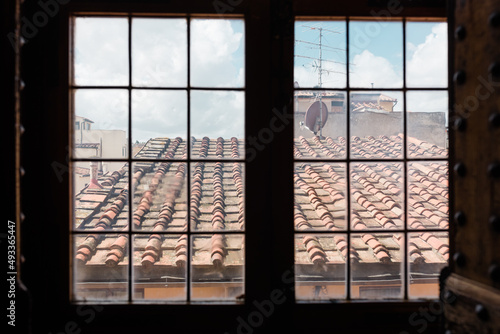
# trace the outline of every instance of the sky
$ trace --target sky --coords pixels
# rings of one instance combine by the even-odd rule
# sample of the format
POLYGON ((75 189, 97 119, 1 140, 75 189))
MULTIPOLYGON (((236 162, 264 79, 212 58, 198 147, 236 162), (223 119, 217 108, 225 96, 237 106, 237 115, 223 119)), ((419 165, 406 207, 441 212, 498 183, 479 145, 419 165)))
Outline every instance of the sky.
MULTIPOLYGON (((186 137, 188 100, 187 85, 188 47, 187 20, 182 18, 133 18, 131 27, 132 83, 138 89, 133 89, 131 97, 132 115, 132 141, 143 142, 153 137, 186 137), (168 89, 139 89, 144 88, 160 87, 168 89)), ((243 88, 245 75, 244 25, 241 19, 192 19, 190 55, 191 86, 202 88, 191 91, 190 99, 191 113, 191 135, 198 137, 244 137, 244 93, 240 91, 208 91, 204 87, 231 88, 243 88)), ((126 18, 82 18, 76 18, 74 60, 75 85, 84 86, 113 86, 113 89, 76 89, 75 94, 75 114, 93 119, 95 129, 128 129, 128 85, 129 81, 128 36, 128 22, 126 18)), ((349 21, 349 72, 351 88, 388 88, 396 90, 385 93, 399 99, 396 110, 402 107, 403 94, 397 91, 403 84, 403 28, 401 22, 349 21)), ((319 84, 319 45, 321 33, 321 86, 329 88, 345 88, 347 68, 346 22, 341 21, 297 21, 295 27, 295 60, 294 79, 302 87, 313 87, 319 84)), ((408 22, 406 29, 406 67, 408 87, 447 87, 447 23, 425 22, 408 22)), ((447 93, 440 91, 407 93, 407 111, 447 111, 447 93)))
MULTIPOLYGON (((153 137, 187 137, 188 79, 188 53, 187 20, 182 18, 167 19, 147 18, 133 18, 131 28, 131 77, 133 89, 131 94, 132 118, 132 142, 144 142, 153 137), (145 89, 159 87, 163 89, 145 89)), ((244 25, 242 20, 213 19, 209 20, 193 19, 191 23, 190 74, 191 86, 201 88, 191 91, 190 97, 191 115, 191 135, 200 138, 204 136, 229 138, 233 136, 244 138, 244 92, 235 90, 219 91, 204 90, 203 88, 243 88, 245 75, 244 66, 244 25)), ((75 84, 79 86, 120 86, 125 88, 91 89, 85 88, 75 89, 75 114, 92 119, 94 129, 123 130, 128 131, 128 87, 129 82, 128 35, 128 22, 126 18, 77 18, 75 25, 75 49, 74 54, 75 84)))

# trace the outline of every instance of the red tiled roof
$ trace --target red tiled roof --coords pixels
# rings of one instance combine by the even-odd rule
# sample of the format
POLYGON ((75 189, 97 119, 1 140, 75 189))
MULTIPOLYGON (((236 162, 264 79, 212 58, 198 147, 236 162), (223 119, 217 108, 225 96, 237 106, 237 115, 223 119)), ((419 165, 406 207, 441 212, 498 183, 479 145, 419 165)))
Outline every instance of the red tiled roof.
MULTIPOLYGON (((99 177, 102 189, 83 189, 75 198, 75 229, 84 233, 76 239, 75 259, 86 266, 113 267, 128 262, 128 234, 119 234, 128 228, 128 215, 132 215, 133 230, 151 231, 148 235, 137 235, 134 240, 133 265, 148 270, 152 268, 172 269, 185 266, 187 259, 187 212, 189 203, 192 230, 208 231, 206 235, 196 237, 193 246, 193 266, 229 267, 241 265, 243 258, 242 236, 233 234, 214 234, 210 231, 244 230, 244 165, 236 162, 193 162, 189 172, 182 161, 154 162, 158 157, 182 159, 187 157, 187 146, 181 139, 156 138, 149 141, 135 157, 139 160, 132 165, 131 186, 133 197, 132 209, 128 202, 128 166, 99 177), (191 197, 188 202, 186 176, 191 174, 191 197), (96 231, 119 232, 115 234, 92 233, 96 231), (165 235, 165 231, 178 232, 178 235, 165 235)), ((301 265, 333 265, 346 262, 348 240, 346 234, 308 234, 300 236, 300 231, 344 231, 347 225, 347 176, 351 181, 351 227, 353 232, 350 252, 352 261, 359 263, 401 263, 404 238, 401 233, 391 233, 391 229, 403 227, 405 215, 403 201, 404 164, 397 162, 352 162, 347 175, 345 164, 334 162, 300 162, 301 158, 312 159, 346 158, 346 138, 299 137, 294 144, 294 153, 297 160, 294 175, 295 189, 294 224, 301 241, 296 243, 296 264, 301 265)), ((448 225, 448 168, 445 162, 431 161, 408 162, 408 227, 415 230, 408 237, 410 262, 416 264, 445 264, 449 256, 447 231, 448 225), (426 232, 426 228, 443 229, 443 232, 426 232)), ((353 137, 350 152, 354 158, 402 158, 402 135, 363 138, 353 137)), ((214 140, 206 137, 201 139, 192 139, 191 153, 199 158, 239 158, 244 142, 235 138, 214 140)), ((410 156, 427 157, 444 157, 446 149, 414 138, 408 138, 410 156)))

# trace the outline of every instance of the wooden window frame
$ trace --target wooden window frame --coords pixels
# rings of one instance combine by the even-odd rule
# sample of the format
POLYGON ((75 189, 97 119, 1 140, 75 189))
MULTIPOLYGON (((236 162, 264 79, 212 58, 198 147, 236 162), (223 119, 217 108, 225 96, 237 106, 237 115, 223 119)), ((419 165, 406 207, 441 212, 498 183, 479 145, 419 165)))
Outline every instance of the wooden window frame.
MULTIPOLYGON (((23 48, 21 73, 26 86, 22 94, 21 122, 27 130, 21 141, 22 147, 29 148, 36 143, 44 147, 36 152, 22 148, 21 159, 26 174, 21 181, 21 209, 25 218, 22 222, 22 251, 26 260, 19 275, 28 288, 31 308, 31 325, 38 331, 70 333, 82 329, 86 332, 127 331, 132 328, 162 328, 183 329, 187 332, 237 332, 242 320, 258 322, 259 307, 264 301, 275 300, 272 315, 262 317, 262 323, 252 327, 254 332, 278 332, 283 324, 293 323, 294 328, 308 332, 321 329, 349 330, 355 323, 361 329, 379 329, 385 332, 398 332, 412 327, 410 316, 433 303, 428 301, 309 303, 296 303, 293 290, 294 240, 293 219, 293 126, 292 121, 257 153, 246 169, 247 199, 260 198, 259 202, 246 200, 245 304, 239 305, 186 304, 134 304, 128 305, 106 304, 76 304, 70 302, 70 239, 69 226, 70 218, 69 173, 67 169, 70 121, 69 59, 70 37, 69 17, 74 13, 102 14, 113 13, 171 13, 219 17, 222 9, 227 14, 243 15, 245 19, 245 39, 246 65, 245 131, 247 138, 258 136, 260 130, 268 127, 278 112, 285 122, 293 109, 293 73, 294 17, 335 17, 384 15, 394 0, 371 0, 342 2, 314 2, 303 0, 225 0, 215 1, 199 0, 166 2, 155 0, 140 3, 112 0, 106 2, 74 0, 58 2, 58 11, 23 48), (268 190, 263 191, 247 180, 259 180, 268 190), (215 3, 228 5, 217 8, 215 3)), ((447 17, 445 1, 403 1, 398 17, 447 17)), ((21 15, 30 18, 41 10, 36 2, 23 4, 21 15)), ((428 327, 439 325, 435 320, 428 327)), ((450 157, 454 151, 450 142, 450 157)), ((453 242, 449 250, 453 254, 453 242)))

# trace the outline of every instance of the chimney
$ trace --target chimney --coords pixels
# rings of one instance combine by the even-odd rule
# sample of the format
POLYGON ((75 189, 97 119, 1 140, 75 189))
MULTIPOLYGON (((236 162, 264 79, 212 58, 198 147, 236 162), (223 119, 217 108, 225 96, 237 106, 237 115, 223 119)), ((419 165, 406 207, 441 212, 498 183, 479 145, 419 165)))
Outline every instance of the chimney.
POLYGON ((90 164, 90 179, 91 177, 90 183, 88 188, 91 189, 100 189, 104 188, 98 183, 98 162, 96 161, 91 161, 90 164))

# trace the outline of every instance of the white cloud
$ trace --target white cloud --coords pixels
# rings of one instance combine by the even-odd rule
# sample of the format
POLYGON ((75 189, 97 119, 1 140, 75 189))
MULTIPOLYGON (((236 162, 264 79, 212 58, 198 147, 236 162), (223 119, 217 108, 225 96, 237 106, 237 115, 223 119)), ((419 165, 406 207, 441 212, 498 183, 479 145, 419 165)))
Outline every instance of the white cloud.
POLYGON ((134 85, 145 86, 164 86, 171 87, 175 86, 179 87, 186 86, 187 82, 187 21, 184 19, 142 19, 134 19, 132 23, 132 77, 134 85))
POLYGON ((75 82, 79 85, 128 85, 128 30, 127 19, 121 18, 77 18, 75 32, 75 51, 74 55, 75 67, 75 82))
POLYGON ((239 138, 243 138, 244 134, 244 93, 235 91, 194 91, 190 93, 192 98, 191 107, 191 135, 197 138, 205 136, 212 138, 216 138, 220 136, 224 138, 229 138, 233 136, 239 138))
POLYGON ((447 23, 439 23, 432 27, 432 33, 427 36, 424 43, 416 45, 410 44, 407 66, 407 85, 413 87, 446 87, 447 83, 447 23))
MULTIPOLYGON (((134 85, 165 87, 187 87, 187 28, 185 19, 156 19, 142 18, 132 20, 132 80, 134 85)), ((224 87, 243 87, 245 77, 243 21, 214 19, 210 20, 194 19, 191 28, 191 69, 193 86, 224 87)), ((78 18, 76 23, 75 66, 77 83, 81 85, 128 85, 128 30, 127 19, 107 18, 78 18)), ((187 94, 185 90, 132 90, 132 140, 144 141, 153 137, 187 137, 187 94)), ((192 91, 192 135, 199 137, 208 136, 212 138, 219 136, 244 138, 244 92, 204 92, 192 91)), ((94 89, 88 90, 81 89, 76 92, 75 111, 77 115, 89 118, 95 122, 93 129, 128 129, 128 99, 127 90, 94 89)))
MULTIPOLYGON (((191 21, 191 83, 193 86, 214 87, 242 87, 244 82, 244 76, 241 71, 244 66, 243 57, 237 58, 235 53, 240 49, 243 51, 244 42, 243 33, 235 32, 230 20, 203 20, 199 19, 191 21)), ((236 21, 232 24, 240 24, 240 23, 236 21)))
POLYGON ((149 138, 160 137, 166 137, 173 138, 178 136, 184 139, 187 139, 187 91, 179 90, 133 90, 132 95, 132 141, 146 142, 149 138))
POLYGON ((353 58, 350 77, 350 85, 353 87, 357 87, 370 88, 372 83, 373 83, 374 88, 397 88, 402 87, 402 75, 396 71, 390 61, 383 57, 376 56, 368 50, 364 50, 359 54, 355 55, 353 58))

